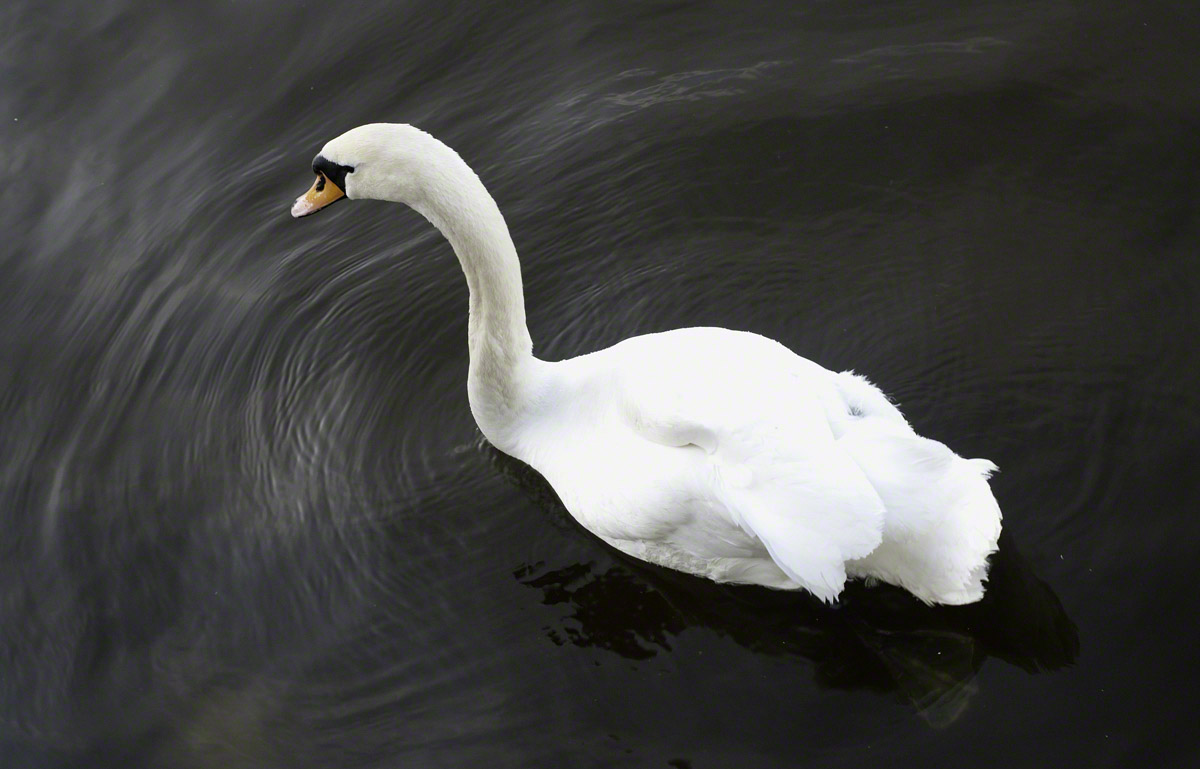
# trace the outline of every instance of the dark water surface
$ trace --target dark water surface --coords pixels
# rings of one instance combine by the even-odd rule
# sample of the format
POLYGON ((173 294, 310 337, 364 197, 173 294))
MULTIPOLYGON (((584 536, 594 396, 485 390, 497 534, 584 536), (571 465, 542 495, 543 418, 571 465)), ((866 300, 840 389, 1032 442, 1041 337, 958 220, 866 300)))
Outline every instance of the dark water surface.
POLYGON ((10 0, 0 12, 0 195, 0 767, 532 767, 1190 766, 1196 758, 1200 416, 1200 97, 1195 3, 1131 2, 474 3, 90 2, 10 0), (1002 467, 992 485, 1007 517, 988 598, 972 607, 927 609, 897 590, 854 586, 834 609, 803 596, 720 586, 627 561, 575 526, 537 476, 484 445, 467 408, 466 285, 446 243, 416 213, 382 203, 351 203, 302 223, 287 216, 318 147, 350 126, 379 120, 416 123, 461 151, 496 196, 523 256, 531 330, 541 357, 570 357, 639 333, 704 324, 758 331, 831 368, 865 372, 896 398, 919 431, 1002 467))

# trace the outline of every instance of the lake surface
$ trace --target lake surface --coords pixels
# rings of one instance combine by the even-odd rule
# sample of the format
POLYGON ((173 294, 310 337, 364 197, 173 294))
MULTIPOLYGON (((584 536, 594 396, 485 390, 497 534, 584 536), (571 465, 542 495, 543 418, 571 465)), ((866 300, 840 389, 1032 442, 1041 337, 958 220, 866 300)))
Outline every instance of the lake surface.
POLYGON ((11 0, 0 12, 0 161, 4 170, 0 295, 0 765, 7 767, 530 767, 1192 766, 1198 755, 1195 575, 1200 534, 1200 139, 1200 16, 1193 2, 474 3, 90 2, 11 0), (304 222, 287 215, 321 144, 357 123, 412 122, 448 142, 478 171, 506 215, 523 262, 534 352, 551 360, 599 349, 633 334, 711 324, 764 333, 829 368, 864 372, 895 398, 919 432, 1001 466, 992 483, 1006 520, 987 598, 973 607, 927 608, 894 588, 853 585, 833 608, 804 596, 717 585, 628 561, 576 526, 538 475, 485 445, 467 408, 466 285, 446 242, 414 212, 377 202, 346 204, 304 222))

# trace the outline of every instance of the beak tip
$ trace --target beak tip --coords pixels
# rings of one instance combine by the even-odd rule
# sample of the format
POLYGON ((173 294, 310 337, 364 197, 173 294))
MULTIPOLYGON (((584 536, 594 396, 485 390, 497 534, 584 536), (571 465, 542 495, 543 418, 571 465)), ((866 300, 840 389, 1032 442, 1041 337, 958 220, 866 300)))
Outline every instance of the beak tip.
POLYGON ((297 198, 291 209, 291 214, 294 218, 298 218, 310 215, 345 197, 345 193, 335 184, 331 182, 322 174, 318 174, 311 188, 303 195, 297 198))
POLYGON ((291 214, 293 218, 300 218, 307 215, 312 212, 313 208, 311 204, 302 196, 296 200, 291 209, 291 214))

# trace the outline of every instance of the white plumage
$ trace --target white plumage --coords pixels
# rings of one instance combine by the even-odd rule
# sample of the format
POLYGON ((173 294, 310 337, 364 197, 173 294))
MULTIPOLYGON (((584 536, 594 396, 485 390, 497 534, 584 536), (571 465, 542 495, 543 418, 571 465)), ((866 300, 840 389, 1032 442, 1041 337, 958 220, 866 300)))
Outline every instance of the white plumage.
POLYGON ((985 459, 962 459, 941 443, 918 436, 893 404, 867 380, 851 373, 833 373, 756 334, 716 328, 690 328, 632 338, 604 350, 556 363, 535 359, 525 322, 519 263, 501 214, 475 174, 446 145, 408 125, 376 124, 355 129, 324 146, 320 158, 348 168, 345 195, 405 202, 420 211, 448 237, 462 264, 471 293, 469 394, 473 415, 491 443, 542 472, 578 523, 616 548, 641 559, 724 582, 749 583, 784 589, 805 588, 826 601, 836 599, 848 577, 872 577, 901 586, 926 602, 960 604, 981 599, 989 554, 995 550, 1002 516, 986 480, 995 467, 985 459))

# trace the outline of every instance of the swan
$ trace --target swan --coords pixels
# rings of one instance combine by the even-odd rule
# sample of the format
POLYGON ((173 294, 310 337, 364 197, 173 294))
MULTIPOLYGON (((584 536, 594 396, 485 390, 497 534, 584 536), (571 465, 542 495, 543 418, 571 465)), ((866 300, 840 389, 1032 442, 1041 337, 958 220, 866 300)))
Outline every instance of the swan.
POLYGON ((599 351, 555 362, 535 358, 526 321, 520 263, 503 216, 479 178, 452 148, 412 125, 379 123, 359 126, 326 143, 311 164, 317 180, 291 207, 294 218, 310 215, 344 199, 371 199, 404 203, 420 213, 446 236, 460 262, 469 288, 469 408, 490 444, 541 472, 578 523, 608 544, 638 559, 721 582, 754 584, 784 590, 805 589, 825 602, 835 602, 849 577, 899 585, 926 603, 966 604, 983 598, 989 555, 996 550, 1002 515, 987 481, 996 466, 986 459, 963 459, 942 443, 917 435, 894 404, 868 380, 852 372, 833 373, 765 336, 720 328, 686 328, 634 337, 599 351))

